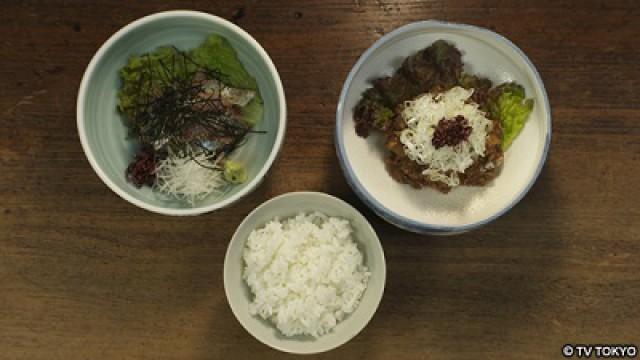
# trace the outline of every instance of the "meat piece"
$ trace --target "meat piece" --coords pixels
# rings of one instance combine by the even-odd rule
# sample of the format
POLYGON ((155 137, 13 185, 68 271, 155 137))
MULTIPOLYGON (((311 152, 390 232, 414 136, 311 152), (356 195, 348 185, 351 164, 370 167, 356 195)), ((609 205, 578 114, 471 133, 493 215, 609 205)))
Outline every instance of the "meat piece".
POLYGON ((385 145, 385 146, 389 151, 398 156, 403 156, 404 154, 404 146, 400 141, 399 137, 398 136, 394 134, 394 135, 388 137, 387 141, 385 145))
POLYGON ((504 155, 501 145, 501 136, 502 130, 499 121, 493 120, 493 126, 491 131, 487 136, 485 154, 482 158, 476 160, 472 165, 459 175, 460 179, 461 185, 474 186, 483 186, 498 176, 502 168, 504 155))
POLYGON ((407 124, 401 114, 402 114, 402 110, 397 110, 396 113, 397 115, 393 118, 390 130, 397 132, 401 131, 407 128, 407 124))
POLYGON ((472 101, 478 104, 483 111, 488 112, 488 104, 489 94, 491 89, 493 85, 491 80, 477 76, 473 75, 466 74, 462 74, 461 78, 459 81, 460 86, 466 89, 473 89, 474 91, 470 99, 472 101))

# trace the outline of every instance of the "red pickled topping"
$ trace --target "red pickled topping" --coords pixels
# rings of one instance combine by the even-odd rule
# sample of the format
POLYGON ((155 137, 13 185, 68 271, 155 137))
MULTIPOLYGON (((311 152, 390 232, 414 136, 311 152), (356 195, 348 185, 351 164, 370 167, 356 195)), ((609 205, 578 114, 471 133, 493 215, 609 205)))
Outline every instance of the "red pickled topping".
POLYGON ((438 149, 444 146, 455 146, 463 141, 467 140, 472 131, 472 127, 469 124, 467 119, 463 115, 459 115, 452 119, 441 119, 436 126, 432 141, 432 145, 437 149, 438 149))

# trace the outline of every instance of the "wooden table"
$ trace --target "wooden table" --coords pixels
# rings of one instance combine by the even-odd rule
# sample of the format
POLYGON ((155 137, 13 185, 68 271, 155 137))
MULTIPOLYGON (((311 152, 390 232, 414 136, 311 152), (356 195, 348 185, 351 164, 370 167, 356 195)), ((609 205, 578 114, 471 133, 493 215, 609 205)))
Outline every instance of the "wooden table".
POLYGON ((13 1, 3 1, 0 26, 0 359, 293 359, 256 341, 234 320, 223 291, 222 266, 226 246, 237 225, 250 210, 273 196, 296 190, 323 191, 345 199, 363 212, 378 231, 386 253, 388 270, 386 293, 375 317, 359 336, 335 351, 309 358, 335 359, 518 358, 560 358, 563 343, 640 343, 640 46, 640 3, 633 1, 508 1, 253 1, 113 1, 13 1), (523 201, 506 215, 482 229, 456 237, 419 236, 399 230, 379 219, 358 200, 346 183, 337 162, 333 142, 335 104, 344 79, 359 55, 384 33, 412 21, 432 18, 484 26, 507 36, 529 55, 544 79, 552 106, 554 130, 550 155, 540 178, 523 201), (265 47, 279 69, 287 93, 289 120, 284 149, 265 182, 251 195, 229 209, 197 217, 173 218, 142 211, 117 197, 97 177, 85 159, 77 136, 75 114, 76 90, 85 67, 98 47, 117 29, 142 15, 174 8, 195 9, 233 18, 265 47))

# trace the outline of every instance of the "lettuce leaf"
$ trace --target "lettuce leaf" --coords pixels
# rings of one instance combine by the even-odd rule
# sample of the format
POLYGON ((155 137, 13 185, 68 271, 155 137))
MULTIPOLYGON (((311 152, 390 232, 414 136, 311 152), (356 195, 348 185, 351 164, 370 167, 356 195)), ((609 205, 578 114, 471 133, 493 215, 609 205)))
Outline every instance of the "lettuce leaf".
POLYGON ((252 126, 254 125, 261 119, 263 111, 263 103, 256 80, 246 70, 243 65, 239 60, 235 51, 228 41, 223 37, 214 34, 207 37, 203 44, 198 47, 191 50, 189 55, 193 61, 209 69, 220 73, 222 82, 231 87, 256 91, 256 95, 254 99, 242 109, 243 118, 252 126))
POLYGON ((176 53, 175 48, 164 46, 156 49, 154 52, 137 56, 131 56, 128 60, 127 65, 119 70, 119 75, 122 82, 122 85, 117 95, 118 99, 118 110, 132 119, 140 98, 146 98, 155 86, 159 86, 167 76, 163 66, 173 66, 175 74, 185 74, 185 76, 192 76, 195 69, 190 69, 189 65, 179 62, 175 63, 172 61, 176 53))
MULTIPOLYGON (((222 82, 231 87, 256 91, 256 97, 243 109, 243 116, 248 123, 253 125, 262 117, 263 103, 256 81, 246 70, 239 60, 235 51, 226 39, 214 34, 207 37, 205 41, 199 46, 186 52, 188 58, 193 61, 180 61, 181 56, 176 57, 176 48, 169 46, 159 47, 151 53, 131 56, 126 64, 118 73, 123 84, 117 94, 118 100, 118 110, 126 116, 128 126, 136 126, 130 122, 135 116, 135 111, 138 104, 148 97, 153 97, 154 90, 162 84, 162 79, 166 79, 168 75, 183 78, 192 78, 198 69, 198 64, 210 70, 218 72, 222 82)), ((136 129, 132 127, 133 134, 137 133, 136 129)))
POLYGON ((507 83, 497 87, 493 90, 488 101, 489 108, 489 112, 492 118, 499 119, 503 132, 502 147, 505 152, 508 149, 513 141, 519 134, 533 108, 534 104, 533 99, 525 99, 525 89, 521 85, 514 83, 507 83))
POLYGON ((235 51, 226 39, 217 35, 210 35, 203 44, 189 52, 189 56, 197 63, 211 70, 218 71, 222 76, 223 82, 228 86, 241 89, 258 90, 256 81, 245 69, 239 60, 235 51))

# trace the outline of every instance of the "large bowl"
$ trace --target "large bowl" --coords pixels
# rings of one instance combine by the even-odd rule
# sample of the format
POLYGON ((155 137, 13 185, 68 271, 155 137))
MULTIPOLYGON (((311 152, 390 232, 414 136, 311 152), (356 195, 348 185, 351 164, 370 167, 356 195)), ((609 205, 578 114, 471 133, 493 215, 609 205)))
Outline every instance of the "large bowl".
POLYGON ((537 178, 544 164, 549 147, 551 131, 551 117, 548 99, 543 83, 534 66, 524 53, 507 39, 491 31, 473 26, 432 21, 423 21, 401 27, 384 36, 375 43, 362 55, 353 68, 344 84, 337 109, 335 138, 338 157, 347 181, 360 198, 381 217, 401 228, 418 233, 435 234, 453 234, 467 231, 484 225, 504 214, 523 198, 537 178), (443 39, 453 43, 462 51, 466 71, 483 75, 497 83, 516 81, 524 86, 528 97, 534 98, 535 106, 524 129, 505 154, 504 168, 499 176, 487 187, 460 187, 445 195, 429 188, 417 190, 393 180, 387 173, 383 160, 385 151, 380 136, 370 136, 367 140, 357 136, 354 129, 353 110, 365 89, 369 87, 372 79, 393 73, 406 57, 426 47, 438 39, 443 39))
POLYGON ((224 264, 224 286, 228 302, 234 314, 244 328, 259 341, 276 349, 286 352, 305 354, 324 352, 344 344, 359 333, 373 316, 382 298, 386 276, 386 266, 382 247, 374 230, 365 218, 355 209, 344 201, 326 194, 311 192, 295 192, 282 195, 265 202, 248 215, 238 227, 227 249, 224 264), (244 266, 242 255, 248 235, 255 229, 263 226, 277 216, 282 219, 296 215, 300 212, 309 212, 320 211, 330 216, 336 216, 349 220, 354 231, 353 236, 364 256, 364 263, 371 273, 368 284, 357 309, 328 333, 318 339, 308 336, 284 337, 271 323, 249 314, 249 304, 253 296, 242 277, 244 266))
POLYGON ((158 213, 172 215, 195 215, 214 210, 231 204, 250 192, 261 182, 275 159, 283 141, 286 124, 286 108, 283 87, 276 68, 263 48, 247 33, 237 26, 221 18, 205 13, 190 11, 171 11, 154 14, 134 21, 117 32, 107 40, 93 57, 84 74, 79 91, 77 105, 77 123, 81 142, 85 153, 92 167, 105 184, 124 199, 137 206, 158 213), (233 154, 234 159, 245 164, 249 180, 242 185, 234 186, 222 196, 210 196, 196 207, 188 207, 183 202, 172 201, 157 195, 148 188, 138 189, 125 180, 125 170, 135 153, 138 145, 127 138, 127 129, 116 109, 117 99, 116 94, 121 84, 117 71, 124 66, 131 55, 138 55, 152 51, 161 45, 174 45, 183 50, 199 46, 209 34, 218 34, 227 39, 235 50, 240 60, 249 73, 256 78, 264 104, 263 118, 256 125, 256 130, 265 130, 267 134, 252 134, 246 143, 233 154))

